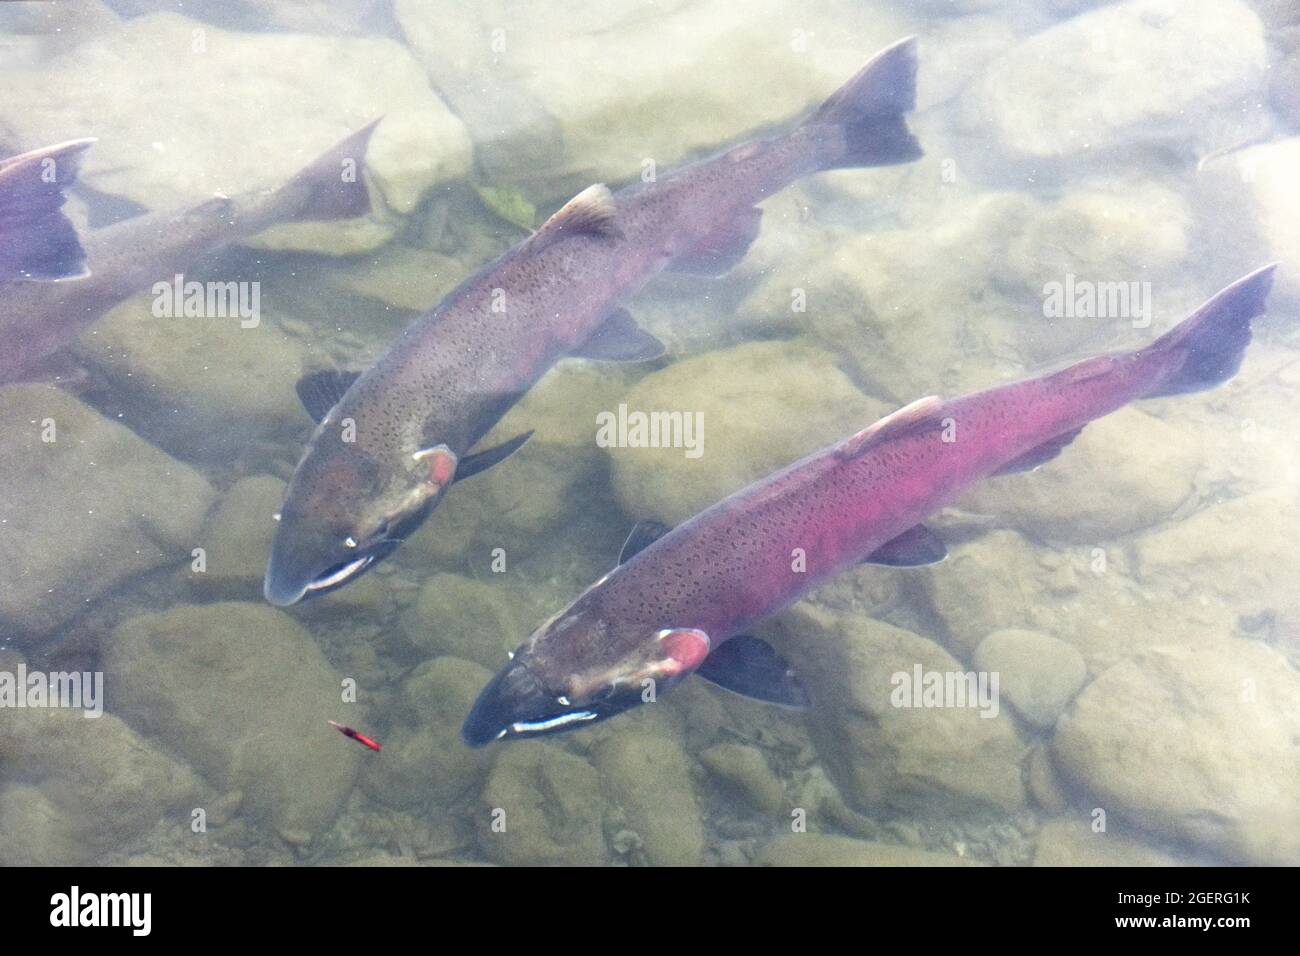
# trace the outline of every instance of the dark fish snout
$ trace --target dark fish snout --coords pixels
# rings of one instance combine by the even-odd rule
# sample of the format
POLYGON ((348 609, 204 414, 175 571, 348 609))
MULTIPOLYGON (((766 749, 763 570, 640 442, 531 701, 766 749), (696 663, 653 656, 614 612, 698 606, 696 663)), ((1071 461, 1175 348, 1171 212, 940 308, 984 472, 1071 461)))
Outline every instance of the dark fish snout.
POLYGON ((352 548, 334 543, 334 538, 322 540, 309 535, 297 535, 282 522, 272 546, 264 580, 264 596, 273 606, 288 607, 308 598, 322 595, 348 584, 388 556, 397 547, 397 540, 385 540, 368 548, 352 548))
POLYGON ((516 658, 498 673, 480 693, 462 727, 462 737, 471 747, 480 747, 505 736, 522 736, 553 733, 599 719, 602 715, 596 710, 570 704, 563 694, 545 686, 526 665, 516 658))

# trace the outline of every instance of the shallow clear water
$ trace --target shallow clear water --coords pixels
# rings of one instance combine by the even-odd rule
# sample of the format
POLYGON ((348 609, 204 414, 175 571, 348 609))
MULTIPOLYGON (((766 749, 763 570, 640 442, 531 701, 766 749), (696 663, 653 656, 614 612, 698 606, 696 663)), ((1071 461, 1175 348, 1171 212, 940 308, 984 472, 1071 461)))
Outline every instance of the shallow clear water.
MULTIPOLYGON (((1300 862, 1296 403, 1300 122, 1300 7, 1280 0, 939 2, 596 2, 456 4, 436 2, 169 3, 5 3, 0 10, 0 156, 93 135, 68 205, 101 277, 142 269, 102 318, 67 333, 56 370, 0 390, 0 861, 7 863, 1060 864, 1064 865, 1300 862), (647 517, 672 524, 923 395, 953 396, 1041 374, 1096 353, 1145 345, 1230 281, 1277 260, 1276 283, 1239 374, 1216 389, 1137 403, 1097 422, 1042 469, 981 484, 930 521, 950 556, 932 567, 851 569, 755 630, 787 657, 814 700, 808 712, 772 708, 690 678, 653 703, 572 733, 468 749, 458 733, 472 702, 511 650, 613 566, 630 527, 647 517), (448 492, 433 516, 382 564, 338 591, 280 610, 261 596, 276 511, 313 428, 293 389, 304 371, 367 368, 417 316, 593 181, 618 188, 790 126, 889 42, 919 36, 918 109, 907 119, 926 155, 913 164, 813 174, 767 199, 757 241, 725 277, 661 274, 624 304, 667 353, 645 364, 564 359, 510 411, 482 445, 536 430, 516 456, 448 492), (139 218, 278 187, 345 135, 380 115, 365 174, 374 210, 361 220, 277 224, 253 240, 184 260, 187 281, 237 284, 246 312, 169 315, 173 267, 148 272, 148 238, 112 239, 139 218), (605 447, 599 424, 626 411, 681 413, 703 429, 671 448, 605 447), (4 688, 24 675, 86 674, 97 719, 4 688), (334 732, 331 719, 382 742, 375 753, 334 732), (969 674, 974 699, 953 696, 969 674)), ((31 347, 22 323, 68 324, 69 306, 0 289, 3 347, 31 347)), ((177 237, 183 224, 167 217, 152 234, 177 237)))

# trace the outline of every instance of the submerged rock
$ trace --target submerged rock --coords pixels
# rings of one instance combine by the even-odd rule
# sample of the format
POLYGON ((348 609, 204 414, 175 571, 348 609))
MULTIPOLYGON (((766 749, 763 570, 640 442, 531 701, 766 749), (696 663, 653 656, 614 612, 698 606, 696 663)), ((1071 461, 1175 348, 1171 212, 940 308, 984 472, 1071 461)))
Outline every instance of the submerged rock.
POLYGON ((224 596, 260 600, 267 558, 276 527, 275 516, 279 510, 284 496, 285 482, 273 476, 263 474, 241 479, 227 490, 206 521, 197 545, 205 550, 205 569, 201 574, 191 572, 189 579, 194 587, 224 596))
POLYGON ((1188 863, 1131 835, 1115 833, 1112 827, 1098 832, 1082 819, 1056 819, 1045 824, 1038 833, 1033 862, 1034 866, 1065 867, 1092 866, 1121 867, 1153 867, 1184 866, 1188 863))
POLYGON ((900 682, 910 686, 917 665, 923 673, 960 674, 968 669, 934 643, 914 633, 856 614, 833 614, 805 603, 785 612, 773 624, 772 636, 780 635, 779 646, 805 682, 815 704, 807 714, 808 728, 818 753, 850 807, 865 813, 892 809, 937 816, 954 816, 1019 810, 1027 800, 1020 767, 1029 750, 1005 708, 988 718, 981 714, 993 712, 968 699, 964 707, 947 700, 940 706, 922 706, 924 701, 895 703, 900 682))
MULTIPOLYGON (((1300 168, 1300 136, 1254 146, 1206 162, 1200 184, 1212 216, 1210 230, 1221 235, 1229 248, 1256 250, 1253 260, 1244 265, 1252 267, 1270 259, 1280 261, 1272 303, 1276 309, 1278 295, 1284 296, 1292 302, 1300 301, 1300 198, 1294 184, 1295 169, 1300 168), (1235 202, 1236 208, 1229 216, 1221 212, 1227 202, 1235 202)), ((1300 75, 1300 57, 1299 53, 1293 62, 1292 76, 1300 75)), ((1289 86, 1292 91, 1300 90, 1300 84, 1292 79, 1289 86)))
POLYGON ((1272 489, 1216 503, 1139 538, 1136 545, 1137 560, 1143 581, 1185 603, 1204 606, 1235 617, 1272 622, 1285 633, 1300 626, 1300 593, 1294 585, 1300 572, 1300 549, 1296 548, 1295 530, 1300 522, 1300 513, 1291 494, 1272 489))
MULTIPOLYGON (((684 360, 647 376, 633 387, 621 402, 630 413, 679 412, 683 427, 689 418, 691 447, 606 447, 616 493, 627 514, 676 524, 764 476, 867 425, 886 407, 862 395, 836 366, 831 353, 797 343, 757 342, 684 360), (799 408, 799 415, 790 415, 789 408, 799 408)), ((628 445, 634 440, 629 426, 628 445)))
POLYGON ((624 730, 611 735, 596 748, 595 760, 611 802, 621 808, 627 828, 637 834, 647 864, 663 866, 690 866, 700 864, 705 845, 705 833, 690 776, 691 762, 674 739, 660 734, 624 730))
POLYGON ((138 296, 121 303, 94 325, 73 347, 77 359, 111 384, 98 403, 112 414, 120 415, 137 431, 188 457, 230 459, 253 440, 269 437, 289 440, 299 431, 306 432, 310 423, 293 390, 305 367, 302 347, 265 313, 253 327, 244 327, 240 318, 156 317, 149 296, 138 296))
POLYGON ((308 633, 286 614, 263 604, 227 602, 179 607, 126 620, 114 632, 105 649, 105 674, 113 693, 109 704, 141 732, 165 740, 219 789, 243 791, 242 817, 265 823, 290 842, 304 842, 330 824, 350 789, 363 754, 362 748, 342 739, 325 723, 329 718, 355 724, 342 700, 342 680, 325 659, 308 633))
POLYGON ((1163 647, 1116 664, 1090 683, 1058 723, 1053 745, 1055 761, 1065 776, 1092 795, 1099 807, 1157 833, 1185 840, 1237 862, 1256 865, 1293 865, 1300 861, 1300 807, 1294 798, 1300 787, 1300 679, 1279 654, 1255 642, 1222 640, 1216 647, 1163 647))
POLYGON ((1267 92, 1267 52, 1262 23, 1242 0, 1131 0, 1090 11, 1045 30, 1008 51, 967 94, 963 104, 966 123, 998 141, 1009 155, 1033 158, 1066 157, 1147 143, 1171 143, 1212 148, 1238 143, 1263 127, 1264 115, 1258 106, 1267 92))
POLYGON ((948 560, 939 565, 912 571, 917 585, 926 591, 931 605, 944 623, 946 646, 961 659, 970 660, 977 646, 989 633, 1010 627, 1038 631, 1076 646, 1093 675, 1139 650, 1171 643, 1191 645, 1214 643, 1235 630, 1237 616, 1229 606, 1200 600, 1177 599, 1134 580, 1123 548, 1111 544, 1081 545, 1057 551, 1045 551, 1014 532, 998 530, 953 546, 948 560))
POLYGON ((18 638, 45 635, 82 613, 87 604, 139 573, 190 560, 191 550, 199 544, 199 527, 215 495, 203 476, 150 445, 122 426, 104 418, 62 390, 46 386, 10 385, 0 391, 0 482, 6 490, 0 502, 0 563, 6 568, 5 585, 0 591, 0 622, 18 638))
POLYGON ((953 855, 930 851, 914 847, 866 841, 848 837, 817 833, 802 833, 781 836, 769 843, 762 851, 757 862, 766 866, 812 866, 827 867, 862 866, 978 866, 977 862, 953 855))
POLYGON ((1018 194, 994 193, 972 196, 963 191, 950 197, 933 186, 934 171, 904 166, 907 197, 945 196, 938 206, 903 226, 888 221, 829 240, 822 232, 806 232, 805 242, 777 261, 740 306, 738 318, 754 335, 801 333, 834 354, 853 382, 870 394, 900 405, 928 394, 956 394, 996 384, 996 370, 1021 371, 1015 360, 1025 325, 1041 307, 1037 290, 1018 280, 988 282, 1007 273, 1008 238, 1024 231, 1038 210, 1032 200, 1018 194))
POLYGON ((386 736, 383 759, 365 775, 365 790, 380 802, 398 809, 426 805, 436 813, 444 813, 463 802, 467 794, 477 794, 483 774, 492 762, 492 752, 468 748, 460 738, 459 727, 481 689, 491 679, 492 672, 468 661, 442 655, 416 668, 404 681, 398 706, 402 719, 396 730, 386 736))
POLYGON ((421 587, 416 602, 403 614, 402 627, 408 641, 426 653, 452 655, 494 670, 502 666, 508 654, 524 641, 536 623, 520 605, 519 597, 500 575, 483 581, 452 574, 436 574, 421 587))
MULTIPOLYGON (((168 12, 134 19, 85 42, 39 69, 10 74, 5 81, 17 110, 0 110, 0 140, 43 144, 93 132, 100 140, 83 165, 83 180, 98 189, 157 210, 195 204, 219 192, 230 194, 280 185, 349 132, 383 115, 366 158, 380 197, 394 212, 409 213, 432 186, 467 174, 472 152, 465 128, 431 90, 423 71, 401 45, 391 39, 231 32, 168 12), (248 108, 253 89, 257 108, 248 108)), ((279 225, 261 237, 258 245, 340 254, 375 248, 391 237, 395 227, 382 209, 376 215, 348 223, 279 225)))
POLYGON ((1059 457, 1030 474, 1006 476, 987 481, 968 491, 959 502, 962 508, 992 516, 1000 523, 1015 528, 1036 539, 1092 545, 1162 523, 1194 496, 1196 480, 1205 463, 1205 454, 1194 432, 1130 407, 1088 424, 1059 457))
POLYGON ((907 34, 903 22, 878 8, 858 9, 823 0, 803 4, 794 21, 784 0, 751 0, 742 10, 725 1, 651 3, 641 0, 574 0, 558 5, 520 5, 501 0, 476 4, 471 11, 454 4, 396 0, 395 13, 409 44, 462 114, 467 116, 498 178, 528 184, 535 202, 598 181, 626 181, 644 173, 651 161, 660 175, 690 154, 800 115, 847 81, 875 51, 907 34))
POLYGON ((765 814, 774 815, 782 813, 785 808, 786 800, 781 781, 772 771, 762 751, 756 747, 735 743, 721 743, 700 752, 700 761, 721 784, 723 789, 731 792, 751 808, 765 814))
POLYGON ((604 800, 601 795, 600 773, 585 760, 549 743, 531 742, 525 745, 502 747, 482 793, 477 818, 480 848, 491 859, 507 865, 600 865, 610 860, 603 833, 604 800))
POLYGON ((84 865, 96 861, 101 854, 121 849, 165 821, 190 834, 189 810, 200 789, 193 773, 110 713, 87 719, 80 710, 43 710, 7 710, 0 726, 0 778, 13 782, 0 785, 0 866, 84 865))
POLYGON ((973 662, 979 671, 998 672, 1000 693, 1028 723, 1039 729, 1049 729, 1082 686, 1087 676, 1087 665, 1078 650, 1064 641, 1031 631, 1008 629, 989 634, 976 649, 973 662))

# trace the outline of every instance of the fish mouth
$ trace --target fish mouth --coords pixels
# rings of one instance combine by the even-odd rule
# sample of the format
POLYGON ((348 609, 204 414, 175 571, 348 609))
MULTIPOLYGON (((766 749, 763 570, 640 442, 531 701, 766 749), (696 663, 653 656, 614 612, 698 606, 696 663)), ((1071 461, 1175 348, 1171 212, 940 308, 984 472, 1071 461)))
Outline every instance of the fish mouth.
POLYGON ((477 698, 462 726, 462 737, 470 747, 478 748, 504 738, 540 736, 558 733, 601 721, 630 708, 641 700, 638 692, 606 697, 594 703, 572 704, 562 695, 544 685, 522 661, 515 659, 493 677, 477 698))
POLYGON ((371 551, 334 564, 315 576, 305 580, 280 573, 274 560, 269 563, 264 583, 264 595, 268 602, 278 607, 289 607, 309 598, 320 596, 348 584, 364 573, 391 551, 393 547, 380 547, 371 551))

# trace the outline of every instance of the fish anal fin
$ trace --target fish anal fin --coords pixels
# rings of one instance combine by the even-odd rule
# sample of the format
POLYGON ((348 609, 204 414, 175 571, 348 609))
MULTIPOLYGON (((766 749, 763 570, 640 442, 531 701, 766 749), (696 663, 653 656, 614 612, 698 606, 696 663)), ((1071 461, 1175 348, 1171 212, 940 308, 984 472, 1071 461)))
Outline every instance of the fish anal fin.
POLYGON ((360 376, 361 372, 324 369, 304 374, 295 385, 295 390, 304 407, 315 422, 320 423, 360 376))
POLYGON ((1005 475, 1021 473, 1034 470, 1057 457, 1083 430, 1083 426, 1054 437, 1038 445, 999 468, 994 475, 1005 475))
POLYGON ((913 429, 929 422, 937 422, 944 402, 939 396, 928 396, 917 400, 889 414, 842 442, 836 453, 841 459, 854 458, 878 443, 909 432, 913 429))
POLYGON ((624 362, 647 361, 661 356, 665 350, 663 343, 649 333, 640 328, 633 317, 627 310, 620 307, 615 309, 590 338, 570 354, 574 357, 596 360, 624 362))
POLYGON ((938 563, 947 557, 948 552, 946 546, 936 533, 924 525, 916 525, 882 545, 863 559, 863 563, 902 568, 924 566, 938 563))
POLYGON ((666 268, 671 271, 714 277, 725 275, 742 260, 759 234, 763 210, 751 207, 722 223, 700 242, 694 246, 679 253, 666 268))
POLYGON ((713 650, 696 669, 695 673, 728 691, 763 702, 796 709, 806 709, 811 706, 811 698, 788 661, 766 642, 748 635, 738 635, 729 639, 713 650))

